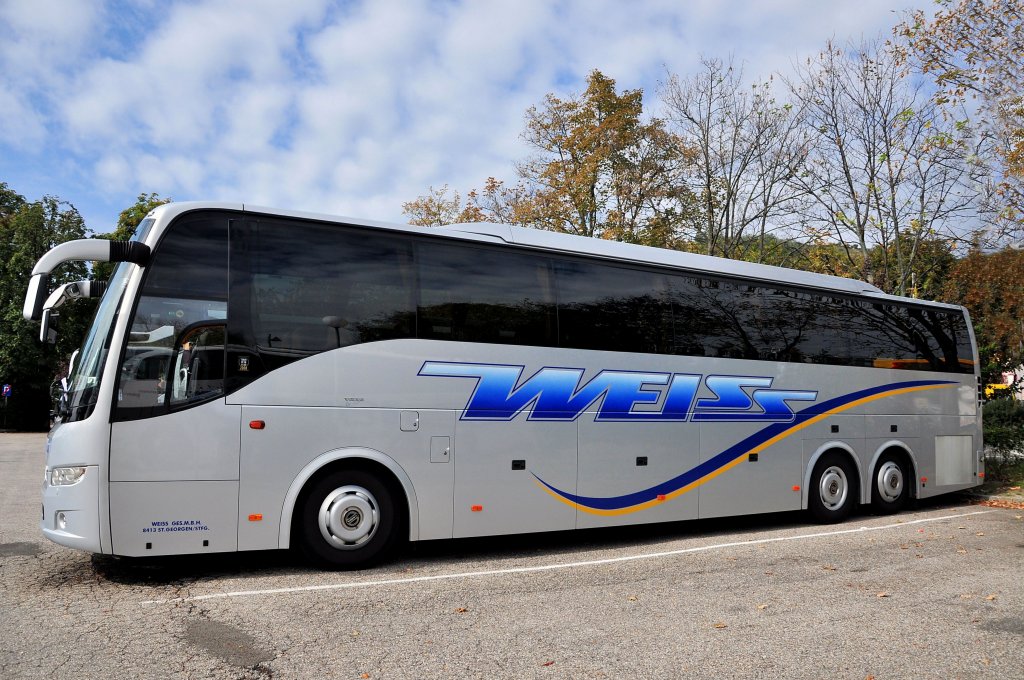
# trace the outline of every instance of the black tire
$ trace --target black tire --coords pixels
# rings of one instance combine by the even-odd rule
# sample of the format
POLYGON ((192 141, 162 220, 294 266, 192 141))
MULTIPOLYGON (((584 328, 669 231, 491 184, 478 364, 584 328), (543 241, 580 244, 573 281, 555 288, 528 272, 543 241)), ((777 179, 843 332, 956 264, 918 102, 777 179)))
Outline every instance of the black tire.
POLYGON ((385 557, 396 547, 404 521, 398 514, 400 505, 396 502, 393 492, 375 475, 367 471, 342 469, 334 471, 316 481, 305 496, 294 531, 300 548, 305 557, 317 566, 330 569, 352 569, 370 567, 385 557))
POLYGON ((859 486, 854 466, 847 455, 832 450, 821 456, 814 466, 810 481, 808 508, 812 516, 820 523, 837 523, 846 519, 852 512, 857 503, 859 486))
POLYGON ((872 476, 871 490, 872 506, 875 512, 882 514, 892 514, 901 510, 907 505, 911 476, 911 470, 904 456, 894 453, 886 452, 879 458, 872 476))

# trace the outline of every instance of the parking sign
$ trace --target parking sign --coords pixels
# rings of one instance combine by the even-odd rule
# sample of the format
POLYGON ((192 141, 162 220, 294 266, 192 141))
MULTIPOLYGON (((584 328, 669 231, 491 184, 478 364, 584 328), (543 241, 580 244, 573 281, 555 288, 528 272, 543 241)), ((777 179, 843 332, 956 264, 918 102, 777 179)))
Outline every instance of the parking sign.
POLYGON ((3 384, 2 389, 2 397, 6 398, 11 396, 11 384, 3 384))

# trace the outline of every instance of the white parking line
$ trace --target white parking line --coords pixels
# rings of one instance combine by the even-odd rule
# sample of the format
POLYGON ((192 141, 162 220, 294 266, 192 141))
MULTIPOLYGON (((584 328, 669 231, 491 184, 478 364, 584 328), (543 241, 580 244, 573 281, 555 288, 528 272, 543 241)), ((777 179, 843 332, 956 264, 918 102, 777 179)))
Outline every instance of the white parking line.
POLYGON ((675 550, 582 561, 544 565, 413 577, 282 588, 223 592, 189 597, 148 600, 140 604, 147 605, 241 597, 272 595, 408 584, 432 581, 475 578, 491 576, 551 571, 605 565, 640 560, 656 559, 736 547, 759 545, 778 542, 801 540, 858 533, 879 531, 991 513, 992 509, 895 523, 871 527, 863 526, 850 529, 722 543, 675 550))

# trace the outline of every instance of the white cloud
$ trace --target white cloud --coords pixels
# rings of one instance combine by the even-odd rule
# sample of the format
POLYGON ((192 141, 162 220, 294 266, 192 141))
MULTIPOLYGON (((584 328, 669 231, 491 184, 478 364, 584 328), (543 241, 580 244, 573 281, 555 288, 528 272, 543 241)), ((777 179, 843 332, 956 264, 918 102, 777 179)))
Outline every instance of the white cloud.
POLYGON ((278 0, 205 0, 144 5, 133 10, 92 2, 6 0, 0 7, 0 27, 12 40, 0 40, 0 63, 13 75, 0 75, 0 110, 15 114, 0 123, 0 178, 17 188, 18 157, 37 147, 36 162, 63 156, 81 169, 75 184, 89 187, 87 196, 66 195, 104 226, 141 191, 155 191, 179 200, 211 198, 399 220, 401 203, 444 183, 464 192, 491 176, 514 180, 513 163, 527 152, 520 138, 524 110, 550 92, 581 91, 588 71, 598 67, 624 88, 644 87, 648 106, 656 105, 655 89, 667 72, 692 73, 701 54, 745 60, 748 76, 763 77, 820 48, 826 39, 874 35, 896 21, 883 0, 826 4, 793 0, 769 3, 661 0, 638 3, 604 0, 553 3, 540 0, 478 2, 278 0), (34 91, 19 86, 27 81, 39 84, 34 91), (4 148, 16 151, 3 162, 4 148))

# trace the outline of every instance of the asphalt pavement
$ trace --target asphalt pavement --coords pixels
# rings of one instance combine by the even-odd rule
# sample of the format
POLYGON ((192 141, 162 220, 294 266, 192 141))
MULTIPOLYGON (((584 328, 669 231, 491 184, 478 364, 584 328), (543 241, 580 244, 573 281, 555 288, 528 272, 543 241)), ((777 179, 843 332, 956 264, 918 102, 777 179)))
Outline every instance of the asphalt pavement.
POLYGON ((439 542, 417 545, 389 564, 357 573, 312 570, 286 551, 129 561, 81 553, 46 542, 38 528, 44 434, 0 434, 0 678, 600 678, 604 677, 909 678, 1024 678, 1024 510, 977 505, 965 495, 934 499, 892 518, 860 513, 841 525, 819 526, 800 513, 609 530, 439 542))

